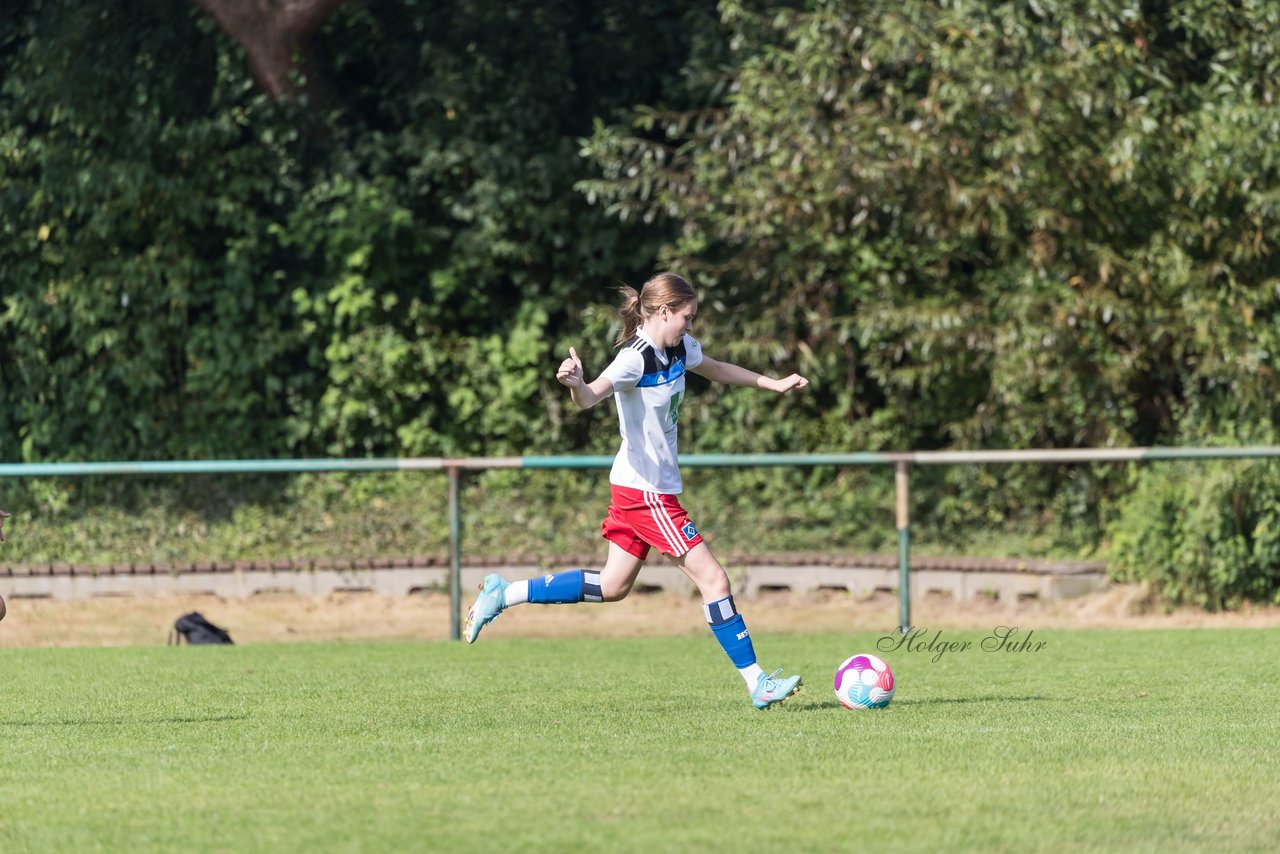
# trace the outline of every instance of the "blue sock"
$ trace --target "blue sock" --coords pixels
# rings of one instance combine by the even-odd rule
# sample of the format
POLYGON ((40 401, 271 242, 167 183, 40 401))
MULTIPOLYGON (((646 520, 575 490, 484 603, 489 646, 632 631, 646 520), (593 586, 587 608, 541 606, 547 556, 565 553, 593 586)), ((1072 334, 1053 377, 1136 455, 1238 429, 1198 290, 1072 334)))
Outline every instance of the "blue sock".
POLYGON ((735 667, 741 670, 756 664, 756 655, 742 616, 736 610, 732 595, 703 606, 704 613, 712 631, 735 667))
POLYGON ((548 604, 562 604, 582 602, 603 602, 599 572, 579 570, 573 570, 556 574, 549 574, 540 579, 530 579, 528 583, 528 599, 529 603, 548 604))

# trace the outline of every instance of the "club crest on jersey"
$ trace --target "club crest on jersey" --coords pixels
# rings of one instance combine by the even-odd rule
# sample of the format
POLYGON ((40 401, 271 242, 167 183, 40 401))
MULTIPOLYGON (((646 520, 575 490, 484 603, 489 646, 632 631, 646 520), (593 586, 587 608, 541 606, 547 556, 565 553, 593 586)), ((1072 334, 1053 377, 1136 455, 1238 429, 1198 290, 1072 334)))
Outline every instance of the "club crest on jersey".
POLYGON ((691 541, 693 539, 698 535, 698 531, 692 522, 688 522, 682 529, 682 532, 686 539, 691 541))
POLYGON ((669 403, 668 416, 668 426, 674 426, 678 423, 680 408, 684 394, 681 390, 672 396, 669 403))

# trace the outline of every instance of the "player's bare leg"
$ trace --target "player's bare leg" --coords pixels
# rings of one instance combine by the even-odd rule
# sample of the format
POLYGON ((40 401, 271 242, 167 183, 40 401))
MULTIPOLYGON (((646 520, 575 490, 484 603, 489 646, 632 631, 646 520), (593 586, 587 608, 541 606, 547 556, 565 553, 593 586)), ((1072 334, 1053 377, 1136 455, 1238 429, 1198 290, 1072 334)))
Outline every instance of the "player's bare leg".
POLYGON ((613 602, 623 600, 629 593, 645 561, 627 551, 614 542, 609 541, 609 550, 605 565, 600 573, 600 584, 604 602, 613 602))
POLYGON ((730 586, 727 574, 720 563, 705 542, 700 542, 681 557, 674 558, 675 562, 698 588, 705 605, 725 598, 730 595, 730 586))
POLYGON ((727 574, 706 543, 701 542, 684 555, 675 559, 677 564, 697 586, 700 592, 709 626, 744 680, 754 706, 763 710, 785 700, 797 691, 802 681, 799 675, 781 678, 781 669, 768 674, 758 665, 752 644, 742 616, 738 613, 731 592, 727 574))

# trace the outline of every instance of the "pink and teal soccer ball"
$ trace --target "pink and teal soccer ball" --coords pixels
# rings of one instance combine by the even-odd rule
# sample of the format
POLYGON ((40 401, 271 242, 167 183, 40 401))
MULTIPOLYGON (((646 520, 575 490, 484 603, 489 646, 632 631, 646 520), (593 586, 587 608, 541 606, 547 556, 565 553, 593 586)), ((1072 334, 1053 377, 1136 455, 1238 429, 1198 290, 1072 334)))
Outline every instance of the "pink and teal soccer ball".
POLYGON ((895 692, 895 680, 889 665, 877 656, 866 654, 857 654, 845 660, 836 670, 834 681, 835 695, 842 705, 850 709, 864 709, 883 708, 889 704, 895 692))

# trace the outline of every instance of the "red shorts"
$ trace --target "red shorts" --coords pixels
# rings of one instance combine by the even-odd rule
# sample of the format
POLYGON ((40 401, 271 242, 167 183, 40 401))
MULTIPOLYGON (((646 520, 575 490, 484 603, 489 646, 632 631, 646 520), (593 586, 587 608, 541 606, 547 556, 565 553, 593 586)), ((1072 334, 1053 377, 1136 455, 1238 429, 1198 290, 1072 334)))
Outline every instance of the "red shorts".
POLYGON ((642 560, 647 558, 651 546, 668 555, 679 558, 703 540, 675 495, 658 493, 611 485, 612 501, 602 527, 602 536, 642 560))

